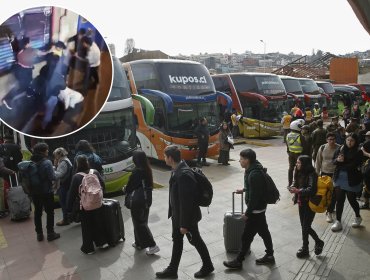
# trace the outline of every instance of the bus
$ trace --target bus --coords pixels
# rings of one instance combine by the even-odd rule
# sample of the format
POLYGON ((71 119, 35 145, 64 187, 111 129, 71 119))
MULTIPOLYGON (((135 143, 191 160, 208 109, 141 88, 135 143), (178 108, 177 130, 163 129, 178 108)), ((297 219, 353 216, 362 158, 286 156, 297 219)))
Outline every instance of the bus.
POLYGON ((114 69, 113 82, 110 94, 107 102, 96 118, 85 127, 77 132, 64 137, 49 139, 43 139, 32 138, 16 132, 2 124, 1 135, 2 139, 5 135, 13 135, 15 142, 20 145, 25 159, 29 159, 31 154, 30 150, 33 145, 39 141, 43 141, 48 144, 50 153, 60 146, 66 148, 69 154, 68 156, 72 162, 76 153, 75 146, 79 140, 84 139, 90 142, 103 161, 104 174, 107 193, 115 193, 121 191, 123 186, 127 184, 130 172, 133 166, 132 157, 133 152, 137 149, 132 97, 127 79, 124 73, 120 62, 116 57, 112 57, 114 69))
POLYGON ((231 110, 231 98, 224 94, 216 91, 210 75, 206 67, 198 62, 168 59, 145 59, 124 63, 123 65, 130 83, 134 99, 135 115, 137 126, 137 141, 142 150, 150 157, 164 161, 164 149, 169 145, 174 144, 179 147, 183 160, 194 160, 197 156, 198 149, 197 141, 194 131, 201 117, 207 117, 210 134, 207 157, 218 156, 219 150, 218 136, 220 123, 220 107, 217 100, 221 98, 226 101, 227 110, 231 110), (154 106, 154 116, 152 120, 148 118, 147 114, 151 109, 150 103, 154 106), (150 102, 135 99, 146 97, 150 102))
POLYGON ((289 113, 291 109, 292 108, 296 105, 301 108, 304 109, 305 106, 304 93, 302 89, 301 85, 298 79, 294 77, 289 76, 279 75, 280 78, 283 83, 286 90, 288 99, 286 111, 289 113))
POLYGON ((282 114, 286 108, 287 96, 284 86, 280 78, 276 74, 256 73, 231 73, 229 74, 218 74, 212 76, 216 90, 224 92, 232 98, 233 103, 233 108, 243 115, 242 122, 239 126, 240 132, 244 137, 251 138, 260 138, 280 135, 281 131, 281 122, 282 114))
POLYGON ((329 95, 325 93, 321 93, 319 88, 318 86, 313 79, 305 78, 298 78, 299 81, 302 87, 302 89, 304 93, 305 102, 305 106, 308 107, 313 108, 315 103, 318 103, 321 108, 325 106, 326 107, 328 106, 328 102, 330 99, 329 95))

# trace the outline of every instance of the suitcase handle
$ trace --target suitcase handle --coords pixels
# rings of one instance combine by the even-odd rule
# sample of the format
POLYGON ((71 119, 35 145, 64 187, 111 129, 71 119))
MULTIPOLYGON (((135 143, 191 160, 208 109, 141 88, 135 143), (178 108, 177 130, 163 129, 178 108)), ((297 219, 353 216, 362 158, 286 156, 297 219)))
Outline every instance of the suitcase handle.
MULTIPOLYGON (((237 194, 236 192, 232 192, 232 214, 234 214, 235 210, 235 194, 237 194)), ((243 208, 243 193, 241 193, 241 209, 242 215, 244 211, 243 208)))
POLYGON ((10 188, 11 187, 13 187, 19 186, 18 180, 17 173, 13 173, 15 174, 9 175, 10 188), (12 176, 14 175, 16 179, 16 186, 13 185, 12 182, 12 176))

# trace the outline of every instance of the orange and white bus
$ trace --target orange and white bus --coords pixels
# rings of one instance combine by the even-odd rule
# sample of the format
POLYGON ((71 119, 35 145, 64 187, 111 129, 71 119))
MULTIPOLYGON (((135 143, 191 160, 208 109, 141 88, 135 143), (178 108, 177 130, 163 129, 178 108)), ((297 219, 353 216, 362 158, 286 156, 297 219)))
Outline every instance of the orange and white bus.
POLYGON ((123 64, 132 89, 137 129, 136 133, 138 144, 147 155, 160 160, 164 160, 164 149, 169 145, 174 144, 180 148, 183 160, 191 160, 197 158, 197 141, 194 131, 199 119, 203 117, 207 117, 210 136, 207 156, 216 156, 219 152, 218 136, 220 121, 220 105, 217 100, 222 99, 227 103, 227 110, 231 110, 231 98, 220 92, 216 92, 212 79, 206 67, 198 62, 167 59, 144 59, 123 64), (154 117, 150 118, 151 107, 146 100, 150 101, 154 108, 154 117))

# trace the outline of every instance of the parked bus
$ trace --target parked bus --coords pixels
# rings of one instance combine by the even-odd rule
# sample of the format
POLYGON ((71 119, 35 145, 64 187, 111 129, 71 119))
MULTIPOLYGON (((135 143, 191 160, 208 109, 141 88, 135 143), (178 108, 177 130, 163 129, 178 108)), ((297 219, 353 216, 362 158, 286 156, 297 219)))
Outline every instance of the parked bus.
POLYGON ((280 78, 284 85, 285 89, 287 93, 288 100, 287 101, 287 106, 286 111, 289 112, 296 104, 301 108, 304 110, 305 108, 304 92, 303 91, 300 83, 298 79, 294 77, 289 76, 279 75, 280 78))
POLYGON ((281 131, 281 122, 282 114, 286 107, 287 95, 283 84, 280 78, 276 74, 254 73, 232 73, 230 74, 220 74, 212 76, 216 90, 224 92, 232 98, 234 109, 243 115, 242 123, 239 127, 241 132, 244 136, 249 138, 256 137, 267 137, 280 135, 281 131))
MULTIPOLYGON (((113 57, 114 74, 112 88, 107 102, 97 117, 84 128, 76 132, 65 137, 40 140, 46 142, 49 146, 50 157, 57 147, 63 147, 67 149, 70 158, 72 162, 76 153, 75 146, 79 140, 84 139, 90 142, 98 155, 102 156, 106 188, 106 192, 116 192, 121 190, 124 185, 128 182, 129 172, 133 165, 132 158, 132 154, 137 148, 133 109, 133 104, 128 82, 126 76, 123 71, 121 64, 117 58, 113 57)), ((30 148, 41 139, 28 137, 15 132, 6 126, 2 124, 1 136, 8 135, 13 135, 15 141, 21 146, 25 160, 31 156, 30 148)))
POLYGON ((313 108, 315 103, 318 103, 321 108, 325 106, 327 107, 327 102, 329 98, 328 94, 322 93, 321 93, 318 86, 315 82, 314 80, 307 78, 298 78, 299 81, 302 87, 302 89, 304 93, 305 102, 305 106, 308 107, 313 108))
POLYGON ((339 106, 340 96, 336 94, 335 95, 335 90, 332 84, 333 83, 331 83, 327 81, 316 81, 316 83, 320 89, 321 88, 329 97, 329 99, 327 99, 327 107, 329 114, 330 117, 338 115, 339 111, 339 106))
POLYGON ((220 109, 216 100, 220 97, 227 100, 228 109, 231 110, 231 100, 227 95, 215 91, 214 85, 206 67, 198 62, 166 59, 145 59, 122 64, 129 79, 134 98, 146 97, 154 107, 154 120, 148 119, 147 112, 152 110, 149 103, 142 100, 134 100, 135 116, 137 123, 137 140, 141 148, 148 156, 164 161, 164 150, 168 145, 175 144, 180 148, 183 160, 191 160, 197 158, 197 141, 194 131, 201 117, 207 117, 210 136, 207 157, 218 155, 219 146, 218 139, 220 120, 220 109))

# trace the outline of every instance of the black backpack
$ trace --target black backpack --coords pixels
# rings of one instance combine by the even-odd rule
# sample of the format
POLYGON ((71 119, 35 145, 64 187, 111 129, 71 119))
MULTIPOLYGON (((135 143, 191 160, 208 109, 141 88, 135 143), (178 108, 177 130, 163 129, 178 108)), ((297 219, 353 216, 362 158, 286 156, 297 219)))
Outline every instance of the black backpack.
POLYGON ((196 167, 194 167, 190 169, 194 175, 195 179, 197 183, 197 188, 198 192, 197 197, 198 206, 207 207, 211 204, 213 196, 213 187, 211 183, 208 179, 203 173, 201 169, 196 167))
MULTIPOLYGON (((265 179, 266 183, 265 200, 267 204, 276 204, 280 199, 280 195, 279 191, 276 186, 276 185, 271 177, 267 172, 267 168, 263 168, 263 172, 261 172, 263 175, 265 179)), ((250 180, 248 176, 249 184, 250 186, 250 180)))

